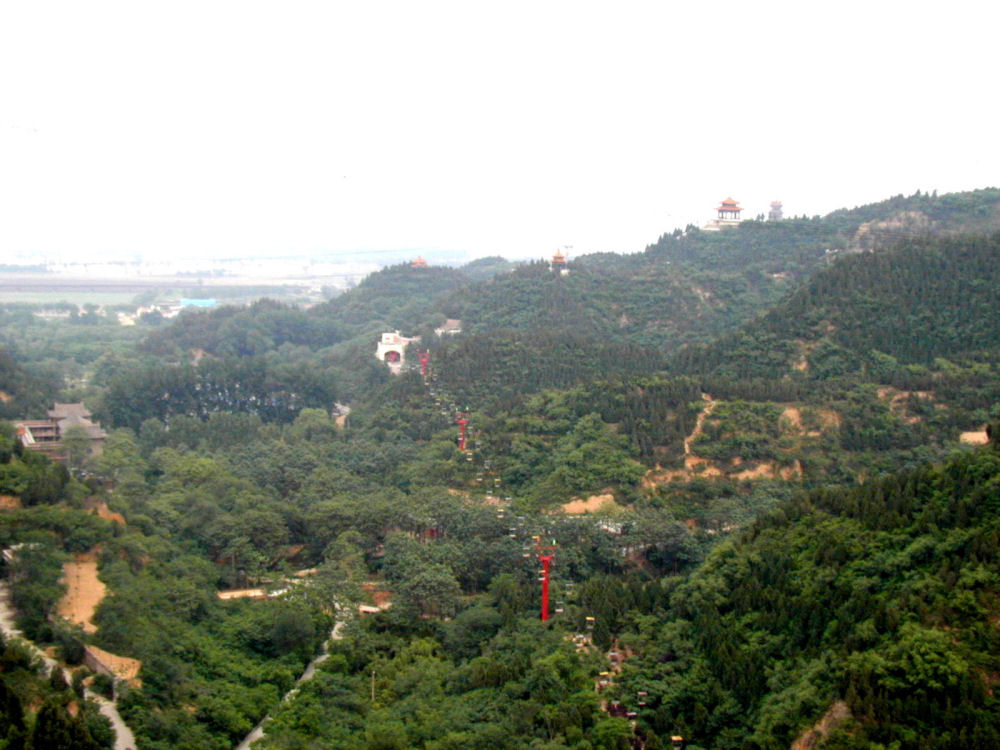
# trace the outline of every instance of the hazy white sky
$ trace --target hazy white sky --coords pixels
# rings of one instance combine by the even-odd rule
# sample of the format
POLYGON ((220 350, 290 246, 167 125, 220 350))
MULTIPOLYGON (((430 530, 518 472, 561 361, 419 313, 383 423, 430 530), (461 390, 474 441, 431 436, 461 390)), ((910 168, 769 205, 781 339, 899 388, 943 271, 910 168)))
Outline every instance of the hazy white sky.
POLYGON ((76 258, 237 256, 415 248, 433 260, 434 249, 538 258, 568 244, 576 255, 594 250, 639 251, 665 231, 708 220, 720 199, 734 196, 752 217, 780 198, 788 215, 816 214, 920 190, 956 191, 1000 184, 996 97, 998 4, 983 2, 694 2, 362 2, 143 1, 11 2, 0 3, 0 257, 64 255, 76 258))

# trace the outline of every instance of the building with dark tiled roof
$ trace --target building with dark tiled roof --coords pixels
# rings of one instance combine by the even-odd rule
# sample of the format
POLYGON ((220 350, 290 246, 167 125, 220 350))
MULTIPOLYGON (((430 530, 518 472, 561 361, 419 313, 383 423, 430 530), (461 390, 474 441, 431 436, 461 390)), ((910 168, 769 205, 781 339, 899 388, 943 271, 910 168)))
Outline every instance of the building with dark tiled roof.
POLYGON ((82 427, 91 440, 91 456, 99 455, 103 449, 103 445, 107 435, 100 425, 91 420, 92 414, 82 403, 63 404, 55 403, 51 409, 47 410, 48 419, 40 420, 21 420, 15 423, 19 441, 26 449, 41 452, 56 460, 64 460, 66 456, 63 449, 62 440, 67 430, 74 426, 82 427))

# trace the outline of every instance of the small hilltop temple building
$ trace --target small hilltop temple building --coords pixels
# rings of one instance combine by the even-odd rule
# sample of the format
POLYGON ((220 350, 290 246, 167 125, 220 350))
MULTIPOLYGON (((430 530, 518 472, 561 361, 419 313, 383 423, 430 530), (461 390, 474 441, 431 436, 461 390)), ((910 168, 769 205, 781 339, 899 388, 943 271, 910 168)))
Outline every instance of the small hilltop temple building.
POLYGON ((740 216, 743 209, 740 207, 739 202, 728 196, 716 209, 717 213, 717 218, 702 227, 703 231, 719 231, 723 229, 737 227, 741 221, 740 216))
POLYGON ((770 209, 768 215, 768 221, 781 221, 783 217, 781 201, 772 201, 770 204, 770 209))
POLYGON ((553 272, 565 275, 569 273, 568 264, 568 255, 560 249, 555 252, 549 266, 553 272))

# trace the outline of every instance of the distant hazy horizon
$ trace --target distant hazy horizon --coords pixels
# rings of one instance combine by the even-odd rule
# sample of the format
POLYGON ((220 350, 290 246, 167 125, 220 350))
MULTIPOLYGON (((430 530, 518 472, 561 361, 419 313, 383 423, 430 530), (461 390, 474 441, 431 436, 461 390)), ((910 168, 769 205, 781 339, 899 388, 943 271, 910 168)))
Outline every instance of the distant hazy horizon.
POLYGON ((918 190, 952 192, 997 184, 1000 150, 995 148, 992 70, 1000 6, 959 0, 945 6, 886 2, 807 6, 789 0, 674 4, 639 0, 614 6, 571 2, 481 4, 440 0, 367 4, 306 0, 296 4, 176 1, 162 6, 113 0, 77 3, 7 3, 0 12, 0 246, 5 258, 237 258, 413 252, 426 255, 545 257, 565 245, 577 256, 592 252, 639 252, 665 232, 709 221, 718 202, 732 196, 751 218, 781 199, 787 215, 819 215, 918 190))
MULTIPOLYGON (((5 258, 2 264, 13 266, 29 266, 46 265, 50 266, 123 265, 179 265, 258 263, 270 261, 297 261, 317 263, 393 265, 422 257, 432 265, 460 265, 488 256, 484 255, 473 256, 467 252, 433 248, 393 248, 395 249, 325 251, 301 252, 293 250, 243 255, 228 255, 222 252, 216 254, 206 253, 186 255, 180 252, 166 259, 159 254, 126 253, 89 256, 76 254, 72 252, 58 253, 42 256, 26 254, 5 258)), ((503 256, 511 261, 528 260, 530 256, 518 257, 503 256)))

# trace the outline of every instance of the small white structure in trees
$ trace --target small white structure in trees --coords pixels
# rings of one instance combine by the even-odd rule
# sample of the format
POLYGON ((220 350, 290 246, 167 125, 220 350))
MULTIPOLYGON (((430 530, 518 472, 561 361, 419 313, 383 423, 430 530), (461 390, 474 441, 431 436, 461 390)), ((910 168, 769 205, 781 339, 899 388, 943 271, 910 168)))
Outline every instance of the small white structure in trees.
POLYGON ((376 349, 376 357, 388 365, 394 374, 398 374, 405 359, 405 350, 408 343, 419 341, 419 337, 408 338, 401 335, 399 330, 395 331, 382 333, 376 349))

